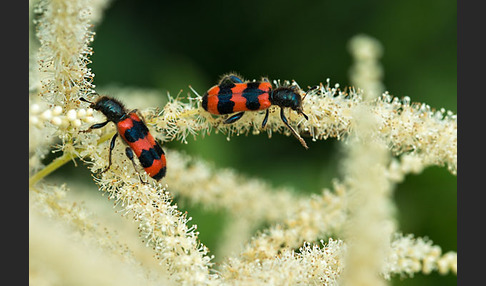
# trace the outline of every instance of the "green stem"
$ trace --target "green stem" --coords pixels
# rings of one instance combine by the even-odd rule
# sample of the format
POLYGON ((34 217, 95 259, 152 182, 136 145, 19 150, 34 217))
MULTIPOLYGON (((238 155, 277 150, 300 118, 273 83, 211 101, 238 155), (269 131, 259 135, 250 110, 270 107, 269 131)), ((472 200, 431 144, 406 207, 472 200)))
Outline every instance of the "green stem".
POLYGON ((62 156, 57 158, 44 168, 38 172, 29 179, 29 187, 33 187, 37 182, 51 173, 75 157, 75 153, 64 153, 62 156))
MULTIPOLYGON (((48 165, 44 168, 32 176, 29 180, 29 188, 33 190, 33 187, 38 181, 47 176, 54 171, 60 167, 74 158, 75 158, 76 154, 74 152, 70 153, 64 153, 62 156, 55 159, 48 165)), ((110 133, 101 137, 97 144, 99 145, 105 141, 109 140, 114 134, 115 133, 110 133)), ((75 150, 78 151, 80 150, 75 150)))

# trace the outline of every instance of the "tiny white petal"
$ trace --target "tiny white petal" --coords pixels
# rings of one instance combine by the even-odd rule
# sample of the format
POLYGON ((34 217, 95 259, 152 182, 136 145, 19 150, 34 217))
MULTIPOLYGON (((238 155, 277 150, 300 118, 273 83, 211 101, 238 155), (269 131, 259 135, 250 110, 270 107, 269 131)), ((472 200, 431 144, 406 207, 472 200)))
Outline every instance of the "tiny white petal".
POLYGON ((86 110, 82 108, 83 109, 79 109, 77 113, 78 118, 84 118, 82 117, 86 116, 86 110))
POLYGON ((52 113, 50 109, 46 110, 42 113, 40 117, 45 120, 47 120, 51 119, 52 115, 52 113))
POLYGON ((74 109, 72 109, 68 111, 66 117, 67 115, 67 119, 70 121, 72 121, 76 120, 77 117, 76 112, 74 109))
POLYGON ((30 110, 32 114, 36 114, 40 112, 40 107, 39 105, 34 103, 34 104, 31 105, 30 110))
POLYGON ((65 117, 61 119, 63 120, 62 121, 60 126, 64 128, 65 128, 69 126, 69 122, 65 117))
POLYGON ((53 109, 52 114, 55 116, 60 115, 62 112, 62 107, 60 106, 55 106, 53 109))
POLYGON ((87 123, 91 123, 95 121, 94 117, 90 116, 86 116, 88 117, 83 118, 83 121, 87 123))
POLYGON ((62 122, 61 118, 56 116, 57 117, 54 117, 51 119, 51 123, 57 126, 59 126, 63 123, 62 122))
POLYGON ((39 120, 37 116, 32 116, 29 118, 31 123, 35 125, 38 124, 39 120))

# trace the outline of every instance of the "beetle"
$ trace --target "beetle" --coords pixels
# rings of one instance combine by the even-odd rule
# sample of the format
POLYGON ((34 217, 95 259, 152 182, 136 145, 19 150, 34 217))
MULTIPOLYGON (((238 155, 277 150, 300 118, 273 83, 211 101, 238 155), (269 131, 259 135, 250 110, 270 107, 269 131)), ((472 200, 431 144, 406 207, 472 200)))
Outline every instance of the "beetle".
POLYGON ((256 81, 246 82, 235 74, 229 74, 224 76, 218 84, 210 88, 202 97, 202 105, 203 109, 212 114, 219 115, 237 113, 227 118, 224 123, 228 124, 233 123, 240 119, 246 111, 267 110, 261 128, 265 128, 269 115, 269 106, 276 105, 280 107, 280 116, 283 122, 306 149, 309 149, 306 143, 300 136, 290 125, 284 113, 284 108, 290 108, 303 116, 308 121, 308 116, 303 112, 302 105, 302 99, 297 86, 284 86, 273 88, 272 84, 265 78, 261 81, 256 81))
MULTIPOLYGON (((117 133, 111 138, 109 153, 109 164, 102 172, 106 172, 110 167, 112 163, 112 152, 115 146, 116 140, 119 134, 127 146, 125 150, 126 155, 131 161, 136 171, 136 165, 134 159, 134 153, 147 174, 157 181, 163 178, 166 174, 166 159, 164 151, 159 144, 150 133, 147 127, 136 109, 128 112, 124 105, 118 100, 114 98, 106 96, 101 96, 94 102, 90 102, 84 98, 80 98, 81 101, 90 103, 90 107, 103 113, 107 120, 104 122, 95 124, 83 132, 88 132, 94 129, 102 128, 109 122, 113 122, 117 128, 117 133)), ((139 173, 140 180, 145 183, 141 178, 139 173)))

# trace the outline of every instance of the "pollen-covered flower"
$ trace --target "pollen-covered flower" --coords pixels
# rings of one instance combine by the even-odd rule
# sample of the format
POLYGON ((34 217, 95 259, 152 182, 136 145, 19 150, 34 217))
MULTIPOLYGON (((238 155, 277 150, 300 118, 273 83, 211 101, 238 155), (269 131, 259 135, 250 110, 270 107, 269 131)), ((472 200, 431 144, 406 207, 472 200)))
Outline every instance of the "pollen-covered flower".
POLYGON ((79 106, 77 99, 91 93, 94 86, 92 82, 94 75, 87 65, 91 62, 89 58, 92 54, 92 49, 89 45, 93 40, 94 32, 90 31, 91 26, 90 21, 91 7, 88 0, 67 1, 53 0, 41 0, 37 5, 35 11, 39 15, 36 21, 37 27, 37 36, 41 45, 37 54, 40 71, 39 75, 41 84, 40 95, 47 101, 68 110, 79 106))
POLYGON ((120 168, 116 169, 112 172, 106 172, 102 174, 96 180, 102 191, 107 193, 117 206, 121 207, 121 213, 125 216, 130 216, 137 222, 140 235, 143 241, 154 250, 156 258, 163 264, 167 266, 169 271, 176 281, 182 282, 192 285, 198 285, 213 278, 209 271, 211 258, 208 254, 208 249, 197 240, 196 226, 189 227, 188 222, 192 219, 177 209, 177 205, 171 204, 171 198, 165 187, 154 181, 145 184, 141 183, 139 177, 133 174, 133 166, 125 164, 120 168))
POLYGON ((457 273, 457 253, 453 252, 448 252, 442 255, 442 249, 438 246, 432 244, 432 241, 426 238, 416 238, 410 234, 405 236, 401 234, 395 234, 391 245, 392 253, 387 260, 384 269, 385 276, 388 277, 392 274, 408 275, 413 277, 415 273, 421 272, 425 274, 429 274, 433 271, 439 271, 439 273, 444 274, 450 272, 457 273))

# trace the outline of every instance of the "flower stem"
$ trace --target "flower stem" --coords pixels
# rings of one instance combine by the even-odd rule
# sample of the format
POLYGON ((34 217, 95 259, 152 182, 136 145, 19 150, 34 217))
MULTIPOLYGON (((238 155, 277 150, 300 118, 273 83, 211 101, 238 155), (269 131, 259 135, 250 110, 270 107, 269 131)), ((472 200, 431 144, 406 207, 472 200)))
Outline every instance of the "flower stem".
MULTIPOLYGON (((48 165, 44 168, 32 176, 29 180, 29 188, 33 190, 33 187, 38 181, 47 176, 54 171, 65 164, 66 163, 74 158, 75 158, 77 152, 67 152, 69 153, 64 153, 62 156, 55 159, 48 165)), ((110 132, 112 133, 106 134, 100 138, 97 144, 99 145, 100 144, 110 139, 114 134, 114 132, 110 132)), ((79 151, 81 150, 77 150, 75 151, 79 151)))
POLYGON ((37 182, 51 173, 75 157, 75 153, 64 153, 62 156, 55 159, 48 165, 44 168, 38 172, 29 179, 29 188, 32 188, 37 182))

